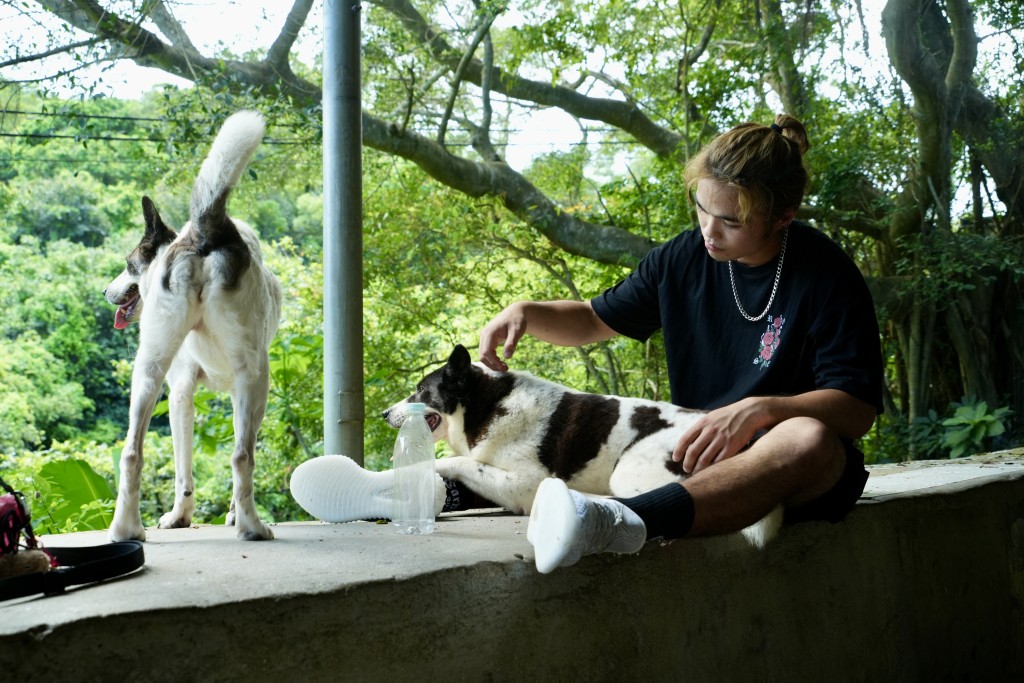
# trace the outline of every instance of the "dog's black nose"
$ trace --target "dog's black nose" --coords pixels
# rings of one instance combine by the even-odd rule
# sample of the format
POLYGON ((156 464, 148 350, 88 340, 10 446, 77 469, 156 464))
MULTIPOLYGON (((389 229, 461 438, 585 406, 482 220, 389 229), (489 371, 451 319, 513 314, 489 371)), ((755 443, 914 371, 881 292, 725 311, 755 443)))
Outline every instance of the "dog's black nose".
POLYGON ((382 416, 386 421, 391 411, 390 407, 389 409, 384 410, 382 413, 382 416))

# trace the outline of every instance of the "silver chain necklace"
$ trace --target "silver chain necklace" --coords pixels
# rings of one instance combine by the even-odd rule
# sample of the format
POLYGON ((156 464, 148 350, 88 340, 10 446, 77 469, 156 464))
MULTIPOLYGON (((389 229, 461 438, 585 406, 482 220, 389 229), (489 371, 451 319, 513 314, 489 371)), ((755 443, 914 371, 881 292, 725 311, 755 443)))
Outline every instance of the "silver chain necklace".
POLYGON ((785 254, 789 231, 787 228, 784 233, 779 257, 779 261, 770 297, 765 309, 761 314, 755 317, 747 313, 744 309, 740 301, 735 281, 732 260, 728 261, 729 275, 735 302, 740 313, 745 319, 751 322, 757 322, 763 319, 767 314, 775 298, 780 279, 785 254))

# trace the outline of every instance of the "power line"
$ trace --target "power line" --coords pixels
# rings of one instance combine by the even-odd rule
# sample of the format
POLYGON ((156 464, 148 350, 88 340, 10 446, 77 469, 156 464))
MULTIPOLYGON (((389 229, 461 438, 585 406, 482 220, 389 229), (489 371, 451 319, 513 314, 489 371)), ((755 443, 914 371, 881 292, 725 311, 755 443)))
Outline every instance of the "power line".
MULTIPOLYGON (((12 115, 85 120, 104 120, 133 122, 166 123, 167 118, 118 115, 87 114, 81 113, 63 112, 30 111, 11 109, 0 109, 0 115, 8 114, 12 115)), ((168 142, 167 138, 162 137, 118 136, 105 136, 82 134, 75 135, 69 134, 43 133, 0 133, 0 137, 39 139, 72 139, 82 141, 153 142, 168 142)), ((275 145, 292 145, 309 144, 310 141, 296 140, 276 140, 268 138, 264 140, 264 144, 275 145)))
MULTIPOLYGON (((107 115, 61 112, 38 112, 8 109, 0 109, 0 115, 5 114, 72 119, 86 119, 115 120, 133 122, 147 122, 166 123, 168 119, 157 117, 144 117, 121 115, 107 115)), ((612 127, 588 128, 583 132, 601 134, 615 132, 619 129, 612 127)), ((307 144, 312 141, 273 140, 267 139, 266 144, 307 144)), ((517 133, 523 131, 507 129, 496 129, 492 132, 504 134, 517 133)), ((597 144, 632 144, 628 142, 621 142, 599 143, 597 144)), ((543 132, 562 132, 557 129, 543 129, 543 132)), ((519 145, 540 144, 547 143, 514 143, 519 145)), ((150 141, 165 141, 167 140, 154 138, 150 141)), ((456 142, 456 146, 466 146, 456 142)), ((569 143, 576 145, 585 143, 569 143)), ((139 139, 129 138, 133 141, 139 139)))
MULTIPOLYGON (((106 158, 85 156, 81 157, 42 157, 6 156, 0 152, 0 162, 7 163, 35 163, 58 164, 103 165, 139 165, 139 158, 106 158)), ((299 165, 315 165, 319 166, 320 162, 311 160, 307 162, 300 159, 289 161, 292 166, 299 165)), ((203 156, 197 151, 193 154, 181 156, 192 159, 199 159, 203 156)), ((167 159, 161 163, 173 163, 167 159)))
POLYGON ((36 158, 26 157, 0 156, 0 160, 6 163, 67 163, 106 164, 110 165, 117 164, 138 164, 140 160, 133 158, 106 158, 108 159, 94 158, 64 157, 42 157, 36 158))
MULTIPOLYGON (((82 142, 91 141, 120 142, 169 142, 170 138, 158 137, 104 136, 46 133, 12 133, 0 132, 1 138, 52 139, 69 139, 82 142)), ((596 145, 600 146, 635 145, 640 144, 629 140, 599 140, 595 141, 583 141, 563 143, 569 146, 577 146, 596 145)), ((268 138, 263 141, 264 145, 290 146, 311 144, 314 140, 279 140, 268 138)), ((557 144, 553 142, 507 142, 494 144, 506 147, 549 146, 557 144)), ((447 147, 468 147, 472 143, 446 142, 447 147)))
POLYGON ((67 112, 50 112, 40 111, 36 112, 30 111, 7 109, 0 109, 0 114, 9 114, 26 116, 49 117, 110 120, 155 122, 163 122, 167 119, 156 117, 143 117, 120 115, 112 115, 90 114, 67 112))
MULTIPOLYGON (((38 140, 73 140, 77 142, 136 143, 169 143, 169 138, 158 136, 130 135, 101 135, 57 133, 0 132, 0 138, 38 140)), ((166 118, 122 115, 87 114, 62 111, 30 111, 14 109, 0 109, 0 115, 10 115, 84 120, 91 119, 98 120, 155 123, 167 123, 166 118)), ((134 160, 75 157, 36 159, 8 157, 4 160, 9 163, 18 161, 22 162, 59 163, 120 164, 138 163, 134 160)), ((588 145, 607 146, 634 145, 633 141, 600 139, 596 141, 562 143, 570 147, 576 147, 588 145)), ((498 146, 503 148, 552 147, 557 143, 545 142, 506 142, 498 146)), ((280 140, 268 138, 263 143, 270 146, 291 146, 312 144, 314 140, 280 140)), ((447 147, 462 148, 469 147, 471 143, 448 142, 447 147)), ((510 133, 515 131, 504 130, 496 132, 510 133)), ((196 152, 195 157, 201 156, 196 152)))
POLYGON ((80 141, 106 141, 125 142, 134 141, 157 142, 166 142, 166 138, 144 137, 108 136, 78 135, 45 133, 10 133, 0 132, 0 137, 15 138, 40 139, 70 139, 80 141))
MULTIPOLYGON (((81 134, 33 133, 12 133, 0 132, 0 137, 13 138, 42 139, 70 139, 78 141, 136 142, 168 142, 170 138, 158 137, 118 136, 105 136, 81 134)), ((262 144, 273 145, 305 145, 310 144, 311 140, 276 140, 267 138, 262 144)))

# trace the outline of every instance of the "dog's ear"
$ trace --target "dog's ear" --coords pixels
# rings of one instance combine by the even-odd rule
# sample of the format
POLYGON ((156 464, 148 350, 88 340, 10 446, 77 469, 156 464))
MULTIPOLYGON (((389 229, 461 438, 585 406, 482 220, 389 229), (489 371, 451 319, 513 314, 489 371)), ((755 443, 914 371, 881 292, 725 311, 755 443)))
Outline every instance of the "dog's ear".
POLYGON ((461 395, 465 387, 466 383, 471 367, 471 359, 468 351, 463 345, 457 345, 451 354, 443 371, 444 380, 456 395, 461 395))
POLYGON ((463 374, 471 364, 471 358, 467 349, 461 345, 456 345, 448 360, 446 369, 452 373, 463 374))
POLYGON ((172 241, 177 234, 167 226, 162 220, 153 202, 147 195, 142 198, 142 206, 145 223, 145 234, 144 239, 155 243, 161 243, 167 241, 172 241))
POLYGON ((450 393, 460 399, 464 398, 469 380, 471 365, 471 359, 468 351, 463 345, 457 345, 451 354, 443 371, 443 383, 447 386, 450 393))

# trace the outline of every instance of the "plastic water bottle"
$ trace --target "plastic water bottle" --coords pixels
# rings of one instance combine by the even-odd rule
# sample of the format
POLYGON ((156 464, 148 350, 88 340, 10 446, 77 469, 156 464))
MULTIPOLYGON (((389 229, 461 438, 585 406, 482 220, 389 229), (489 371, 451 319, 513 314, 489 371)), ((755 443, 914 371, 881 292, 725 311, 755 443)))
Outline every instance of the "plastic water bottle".
POLYGON ((428 534, 433 532, 435 520, 435 458, 432 436, 424 415, 424 403, 408 403, 407 408, 407 418, 400 427, 393 454, 394 484, 392 503, 392 519, 401 534, 428 534))

